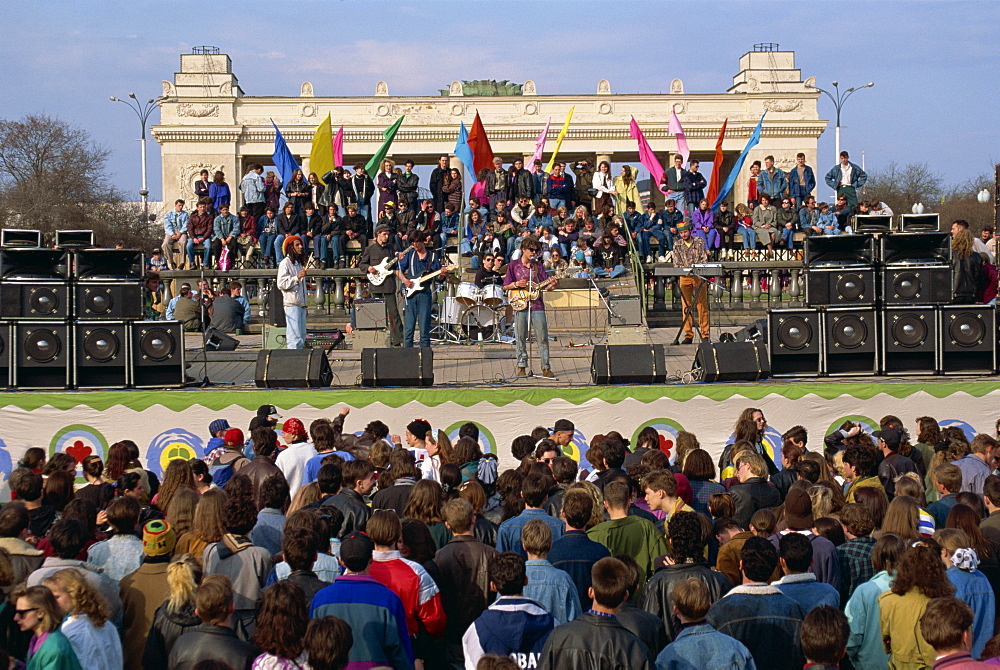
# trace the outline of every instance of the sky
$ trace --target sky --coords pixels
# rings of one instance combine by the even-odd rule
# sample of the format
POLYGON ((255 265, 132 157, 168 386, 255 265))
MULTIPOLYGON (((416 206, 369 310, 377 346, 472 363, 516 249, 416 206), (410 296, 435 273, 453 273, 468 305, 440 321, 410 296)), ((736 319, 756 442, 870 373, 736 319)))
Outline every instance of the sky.
MULTIPOLYGON (((198 45, 214 45, 230 55, 245 94, 297 96, 302 81, 312 81, 317 95, 373 95, 376 81, 386 80, 393 95, 435 95, 452 81, 480 79, 534 80, 540 94, 593 94, 598 80, 608 78, 615 93, 666 92, 673 77, 682 78, 687 93, 725 92, 738 70, 738 58, 759 42, 775 42, 796 53, 796 66, 826 89, 834 79, 844 88, 874 81, 876 87, 857 92, 842 109, 842 146, 871 170, 892 163, 926 162, 941 170, 946 186, 991 173, 1000 160, 997 49, 1000 39, 1000 2, 890 1, 737 2, 509 1, 503 3, 394 0, 387 2, 289 0, 283 3, 254 0, 95 2, 17 3, 3 0, 7 37, 0 44, 5 69, 0 81, 0 119, 43 113, 87 130, 95 141, 111 150, 108 169, 124 193, 137 194, 140 185, 139 122, 134 113, 107 98, 135 92, 140 99, 155 98, 179 66, 179 55, 198 45)), ((821 118, 831 121, 819 144, 820 169, 831 167, 834 156, 833 105, 824 95, 819 106, 821 118)), ((160 199, 159 145, 148 142, 150 200, 160 199)))

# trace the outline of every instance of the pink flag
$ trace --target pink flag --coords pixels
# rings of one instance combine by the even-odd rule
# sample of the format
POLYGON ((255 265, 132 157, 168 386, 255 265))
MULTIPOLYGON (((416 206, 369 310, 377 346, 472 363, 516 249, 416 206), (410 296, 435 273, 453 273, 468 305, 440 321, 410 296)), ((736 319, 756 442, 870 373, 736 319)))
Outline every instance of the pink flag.
POLYGON ((536 145, 534 154, 527 169, 532 173, 536 173, 535 162, 537 160, 541 160, 544 152, 544 148, 551 121, 551 117, 549 117, 544 130, 541 133, 536 140, 536 145))
POLYGON ((343 167, 343 151, 344 127, 341 125, 333 141, 334 166, 343 167))
POLYGON ((660 162, 650 147, 645 137, 633 116, 630 123, 630 136, 638 141, 639 160, 641 164, 650 171, 652 179, 651 187, 658 187, 664 174, 664 170, 660 162))
POLYGON ((674 110, 672 110, 671 117, 669 122, 668 131, 676 136, 677 144, 677 153, 681 155, 682 161, 685 165, 688 163, 689 152, 690 153, 684 132, 680 122, 674 110))

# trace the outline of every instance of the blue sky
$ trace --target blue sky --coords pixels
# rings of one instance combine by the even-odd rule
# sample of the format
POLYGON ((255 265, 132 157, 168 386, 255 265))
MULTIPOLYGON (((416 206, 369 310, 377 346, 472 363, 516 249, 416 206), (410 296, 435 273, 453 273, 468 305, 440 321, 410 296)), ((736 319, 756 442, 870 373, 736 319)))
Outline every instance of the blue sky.
MULTIPOLYGON (((610 79, 614 93, 666 91, 674 76, 683 79, 687 93, 724 92, 737 72, 739 57, 757 42, 775 42, 796 53, 796 66, 824 87, 836 79, 845 87, 875 81, 875 88, 857 93, 844 108, 842 144, 858 160, 863 150, 869 170, 889 163, 927 162, 941 168, 947 185, 988 173, 999 159, 996 55, 1000 37, 1000 2, 825 2, 560 2, 393 2, 216 0, 212 1, 3 3, 7 36, 0 45, 5 68, 0 83, 3 118, 14 119, 32 113, 46 113, 82 127, 113 152, 108 165, 122 189, 133 194, 139 189, 138 120, 122 105, 107 99, 134 91, 141 98, 155 97, 177 69, 180 55, 197 45, 216 45, 231 56, 242 87, 248 95, 297 95, 301 81, 311 80, 318 95, 372 95, 376 81, 385 79, 393 94, 432 95, 455 79, 534 79, 539 93, 593 93, 599 78, 610 79)), ((820 103, 820 116, 832 122, 820 142, 820 154, 832 163, 834 109, 825 96, 820 103)), ((151 199, 160 198, 158 144, 149 143, 151 199)))

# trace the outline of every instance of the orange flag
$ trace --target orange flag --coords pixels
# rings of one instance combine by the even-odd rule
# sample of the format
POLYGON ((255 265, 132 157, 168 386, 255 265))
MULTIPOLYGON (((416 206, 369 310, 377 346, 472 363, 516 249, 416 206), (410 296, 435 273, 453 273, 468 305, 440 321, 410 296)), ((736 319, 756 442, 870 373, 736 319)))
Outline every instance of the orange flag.
POLYGON ((473 125, 468 137, 468 143, 473 153, 474 161, 474 169, 477 176, 485 169, 492 169, 494 154, 477 110, 473 125))
POLYGON ((710 203, 714 203, 717 197, 719 189, 719 184, 724 157, 722 148, 728 120, 728 117, 722 125, 716 146, 711 177, 710 178, 707 199, 710 203))

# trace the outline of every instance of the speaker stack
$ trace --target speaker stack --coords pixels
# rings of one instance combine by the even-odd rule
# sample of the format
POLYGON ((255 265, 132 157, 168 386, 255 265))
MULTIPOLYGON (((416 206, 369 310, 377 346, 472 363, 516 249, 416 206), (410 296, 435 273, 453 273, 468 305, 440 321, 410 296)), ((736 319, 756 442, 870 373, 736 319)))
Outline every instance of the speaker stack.
POLYGON ((92 231, 57 231, 57 249, 43 249, 41 232, 9 229, 0 231, 0 386, 21 389, 79 389, 181 386, 184 382, 183 337, 179 322, 144 322, 143 285, 144 256, 140 250, 94 249, 92 231))
POLYGON ((831 237, 808 237, 805 242, 806 274, 806 309, 770 309, 768 316, 772 376, 789 376, 993 374, 997 371, 997 329, 995 307, 980 305, 952 305, 951 234, 938 231, 938 215, 902 216, 898 231, 891 230, 889 216, 858 216, 854 234, 831 237))

